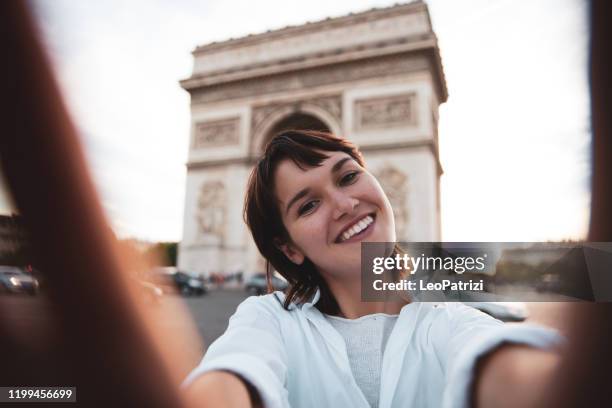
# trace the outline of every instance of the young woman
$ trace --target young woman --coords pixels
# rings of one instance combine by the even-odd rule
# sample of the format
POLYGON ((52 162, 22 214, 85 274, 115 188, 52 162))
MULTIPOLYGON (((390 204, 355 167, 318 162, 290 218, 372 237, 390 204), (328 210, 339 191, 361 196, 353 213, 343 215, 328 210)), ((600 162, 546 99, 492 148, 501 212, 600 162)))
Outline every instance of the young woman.
POLYGON ((245 202, 245 217, 258 249, 271 266, 290 283, 285 295, 279 292, 244 300, 230 320, 228 330, 210 346, 202 362, 186 380, 190 396, 202 406, 227 407, 381 407, 500 406, 534 402, 558 362, 556 354, 545 350, 559 343, 559 336, 550 330, 528 325, 507 325, 460 303, 361 302, 360 273, 360 242, 394 242, 396 238, 392 208, 378 182, 366 168, 362 155, 350 141, 325 133, 310 131, 287 131, 273 138, 251 175, 245 202))

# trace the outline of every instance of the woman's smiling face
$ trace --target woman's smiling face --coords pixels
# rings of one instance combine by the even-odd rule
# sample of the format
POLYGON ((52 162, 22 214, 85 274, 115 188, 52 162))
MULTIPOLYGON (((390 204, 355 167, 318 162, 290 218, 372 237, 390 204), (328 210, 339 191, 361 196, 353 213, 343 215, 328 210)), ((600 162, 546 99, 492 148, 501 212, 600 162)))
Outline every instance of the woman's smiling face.
POLYGON ((393 215, 390 203, 376 179, 345 152, 321 152, 328 156, 318 167, 298 167, 290 158, 280 162, 275 172, 275 190, 283 223, 292 242, 279 245, 284 252, 295 264, 301 264, 306 256, 322 274, 337 277, 353 275, 360 270, 361 252, 361 242, 394 242, 396 238, 393 215))

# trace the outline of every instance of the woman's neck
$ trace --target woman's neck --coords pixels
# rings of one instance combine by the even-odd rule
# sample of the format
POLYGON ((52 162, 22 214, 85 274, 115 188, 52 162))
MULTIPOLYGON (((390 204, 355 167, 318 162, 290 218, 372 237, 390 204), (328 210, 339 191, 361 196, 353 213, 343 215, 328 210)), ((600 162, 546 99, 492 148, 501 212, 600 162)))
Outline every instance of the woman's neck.
POLYGON ((330 278, 325 280, 339 307, 340 316, 349 319, 355 319, 367 315, 378 313, 395 314, 399 314, 402 307, 410 302, 407 300, 396 301, 398 300, 380 301, 375 302, 369 301, 362 301, 361 296, 361 284, 360 280, 353 279, 349 282, 336 280, 330 278))

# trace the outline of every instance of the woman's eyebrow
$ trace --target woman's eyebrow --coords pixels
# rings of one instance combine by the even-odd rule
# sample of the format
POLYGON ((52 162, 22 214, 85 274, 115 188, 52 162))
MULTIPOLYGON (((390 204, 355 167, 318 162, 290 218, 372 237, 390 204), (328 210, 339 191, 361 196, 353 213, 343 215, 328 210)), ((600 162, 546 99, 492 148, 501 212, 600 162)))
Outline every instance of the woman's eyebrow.
POLYGON ((340 170, 343 165, 348 161, 352 159, 351 157, 346 157, 342 159, 341 159, 334 164, 331 170, 332 173, 334 173, 340 170))
POLYGON ((293 197, 289 202, 286 208, 286 214, 288 213, 290 208, 294 203, 308 194, 310 190, 309 188, 304 188, 293 197))
MULTIPOLYGON (((288 203, 286 210, 286 214, 288 213, 291 206, 297 201, 305 196, 310 192, 310 188, 304 188, 295 195, 288 203)), ((351 157, 346 157, 339 160, 333 165, 331 169, 331 173, 338 172, 346 162, 351 160, 351 157)))

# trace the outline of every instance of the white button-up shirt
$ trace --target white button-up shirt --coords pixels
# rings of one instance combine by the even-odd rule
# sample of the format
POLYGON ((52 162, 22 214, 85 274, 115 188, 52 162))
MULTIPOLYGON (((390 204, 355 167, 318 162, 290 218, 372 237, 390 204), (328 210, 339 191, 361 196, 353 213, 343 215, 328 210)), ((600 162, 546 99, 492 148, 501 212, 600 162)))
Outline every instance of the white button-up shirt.
MULTIPOLYGON (((292 304, 289 311, 283 309, 284 295, 280 292, 246 299, 230 319, 228 328, 224 334, 211 344, 202 361, 189 375, 183 385, 187 386, 203 373, 214 370, 225 370, 237 373, 252 384, 259 392, 266 408, 284 408, 339 407, 368 408, 369 404, 353 378, 344 340, 315 306, 319 298, 318 291, 310 302, 297 306, 292 304)), ((505 324, 477 310, 460 303, 410 303, 403 307, 389 338, 383 355, 380 382, 379 408, 404 407, 468 407, 474 366, 478 358, 504 342, 525 344, 543 348, 554 346, 562 340, 554 330, 526 324, 505 324)))

